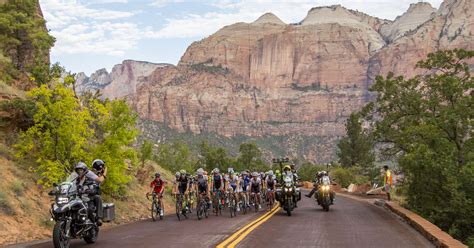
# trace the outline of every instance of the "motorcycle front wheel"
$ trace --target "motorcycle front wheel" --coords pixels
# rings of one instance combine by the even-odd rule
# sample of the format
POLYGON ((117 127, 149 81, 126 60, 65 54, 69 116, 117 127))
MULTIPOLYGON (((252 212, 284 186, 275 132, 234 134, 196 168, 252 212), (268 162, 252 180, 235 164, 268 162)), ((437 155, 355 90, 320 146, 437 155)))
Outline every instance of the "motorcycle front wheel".
POLYGON ((55 248, 69 248, 69 238, 64 236, 64 230, 65 222, 61 221, 56 223, 53 229, 53 244, 55 248))
POLYGON ((100 228, 94 227, 87 232, 89 232, 87 236, 84 236, 84 241, 88 244, 92 244, 96 242, 98 237, 99 229, 100 228))

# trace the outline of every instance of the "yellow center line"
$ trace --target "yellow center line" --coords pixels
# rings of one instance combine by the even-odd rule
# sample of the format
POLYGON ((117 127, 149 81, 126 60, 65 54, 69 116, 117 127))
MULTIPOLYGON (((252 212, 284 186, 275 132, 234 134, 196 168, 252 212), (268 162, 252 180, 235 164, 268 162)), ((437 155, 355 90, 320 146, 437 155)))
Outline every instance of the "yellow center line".
POLYGON ((222 248, 227 247, 225 246, 231 242, 232 242, 228 247, 233 247, 237 244, 244 238, 252 231, 261 224, 267 220, 279 210, 279 203, 277 203, 273 209, 265 214, 254 221, 248 224, 236 232, 228 238, 221 243, 216 246, 218 248, 222 248))

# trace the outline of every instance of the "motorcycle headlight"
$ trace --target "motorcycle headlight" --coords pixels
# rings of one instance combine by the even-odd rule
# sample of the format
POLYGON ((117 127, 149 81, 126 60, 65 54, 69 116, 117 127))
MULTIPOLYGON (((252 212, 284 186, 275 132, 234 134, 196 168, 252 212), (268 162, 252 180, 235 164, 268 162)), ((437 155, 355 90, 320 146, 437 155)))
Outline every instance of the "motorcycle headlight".
POLYGON ((65 204, 69 202, 69 198, 67 197, 58 197, 56 202, 59 204, 65 204))
POLYGON ((290 193, 292 190, 293 192, 293 188, 289 188, 290 193))
POLYGON ((284 191, 287 192, 288 190, 288 188, 284 188, 284 191))

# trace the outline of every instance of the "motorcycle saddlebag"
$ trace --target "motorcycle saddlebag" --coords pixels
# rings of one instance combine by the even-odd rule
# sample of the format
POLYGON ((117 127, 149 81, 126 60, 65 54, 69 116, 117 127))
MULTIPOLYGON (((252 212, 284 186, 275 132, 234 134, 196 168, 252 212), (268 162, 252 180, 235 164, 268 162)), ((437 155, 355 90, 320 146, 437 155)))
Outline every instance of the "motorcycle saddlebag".
POLYGON ((103 208, 103 221, 106 222, 110 222, 114 220, 115 218, 115 207, 114 203, 104 203, 103 208))

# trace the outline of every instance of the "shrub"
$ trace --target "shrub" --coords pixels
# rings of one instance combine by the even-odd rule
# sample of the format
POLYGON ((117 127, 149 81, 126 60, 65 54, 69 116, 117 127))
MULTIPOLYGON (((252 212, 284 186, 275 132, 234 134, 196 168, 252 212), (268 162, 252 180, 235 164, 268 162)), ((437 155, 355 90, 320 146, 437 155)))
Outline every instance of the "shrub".
POLYGON ((22 196, 24 192, 24 186, 22 182, 19 180, 17 179, 12 182, 11 187, 12 191, 18 196, 22 196))
POLYGON ((343 187, 347 187, 351 184, 350 183, 354 182, 354 178, 355 178, 353 173, 351 170, 341 167, 337 167, 330 172, 332 178, 339 184, 343 187))
POLYGON ((15 213, 15 211, 13 207, 10 202, 8 197, 4 192, 0 191, 0 211, 8 215, 14 215, 15 213))

